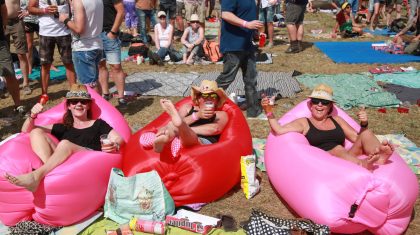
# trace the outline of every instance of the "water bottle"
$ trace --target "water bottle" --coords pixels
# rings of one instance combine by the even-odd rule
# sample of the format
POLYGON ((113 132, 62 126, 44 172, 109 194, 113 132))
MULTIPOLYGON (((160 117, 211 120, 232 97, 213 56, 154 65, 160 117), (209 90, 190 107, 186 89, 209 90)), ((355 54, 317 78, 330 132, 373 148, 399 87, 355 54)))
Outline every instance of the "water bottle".
POLYGON ((266 34, 264 33, 260 33, 259 38, 259 46, 260 48, 265 46, 266 36, 266 34))
POLYGON ((134 231, 149 233, 160 234, 164 234, 165 232, 165 224, 162 222, 153 221, 145 220, 134 218, 132 218, 129 223, 130 229, 134 231))

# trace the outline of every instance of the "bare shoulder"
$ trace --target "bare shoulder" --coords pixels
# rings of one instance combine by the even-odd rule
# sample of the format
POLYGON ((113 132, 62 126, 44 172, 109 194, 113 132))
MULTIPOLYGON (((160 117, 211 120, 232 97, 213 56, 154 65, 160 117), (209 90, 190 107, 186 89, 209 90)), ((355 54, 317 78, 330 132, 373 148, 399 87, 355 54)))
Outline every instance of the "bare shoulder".
POLYGON ((335 121, 341 125, 343 124, 347 124, 347 123, 344 119, 339 116, 331 116, 335 121))

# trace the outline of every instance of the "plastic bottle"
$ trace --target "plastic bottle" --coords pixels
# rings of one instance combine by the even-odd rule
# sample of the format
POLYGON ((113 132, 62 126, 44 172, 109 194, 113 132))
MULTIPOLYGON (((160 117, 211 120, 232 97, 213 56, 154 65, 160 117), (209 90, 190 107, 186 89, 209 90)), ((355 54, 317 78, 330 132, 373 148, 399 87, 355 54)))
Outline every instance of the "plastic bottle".
POLYGON ((130 229, 134 231, 157 234, 164 234, 165 232, 165 224, 162 222, 153 221, 145 220, 134 218, 132 218, 129 223, 130 229))
POLYGON ((266 34, 264 33, 260 33, 259 38, 259 46, 260 48, 265 46, 266 36, 266 34))

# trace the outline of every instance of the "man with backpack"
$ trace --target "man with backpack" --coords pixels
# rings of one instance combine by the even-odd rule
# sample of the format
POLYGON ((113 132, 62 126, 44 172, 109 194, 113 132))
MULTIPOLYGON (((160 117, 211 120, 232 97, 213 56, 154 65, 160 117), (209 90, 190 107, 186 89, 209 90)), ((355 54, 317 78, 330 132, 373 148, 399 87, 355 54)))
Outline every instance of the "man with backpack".
POLYGON ((234 80, 240 67, 243 75, 243 79, 245 86, 245 92, 247 107, 247 117, 256 117, 263 112, 258 100, 258 94, 256 89, 257 85, 257 78, 255 48, 252 42, 253 32, 263 26, 263 22, 256 20, 257 12, 257 8, 255 0, 231 0, 229 1, 222 1, 221 5, 222 13, 222 21, 220 43, 220 49, 223 54, 223 70, 216 80, 218 86, 226 90, 234 80))

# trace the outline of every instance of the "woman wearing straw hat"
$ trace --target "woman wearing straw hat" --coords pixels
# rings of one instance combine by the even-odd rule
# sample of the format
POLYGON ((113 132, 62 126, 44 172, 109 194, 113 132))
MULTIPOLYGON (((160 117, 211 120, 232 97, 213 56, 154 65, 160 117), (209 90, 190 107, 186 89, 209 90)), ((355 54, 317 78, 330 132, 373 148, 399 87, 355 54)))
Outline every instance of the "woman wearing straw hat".
POLYGON ((63 117, 63 123, 43 126, 35 126, 34 121, 39 113, 43 111, 43 105, 39 103, 35 104, 31 110, 31 114, 24 123, 21 130, 26 133, 30 132, 30 140, 33 151, 36 153, 44 164, 39 168, 27 174, 17 176, 13 176, 6 173, 5 177, 10 183, 24 187, 30 191, 35 192, 40 182, 48 173, 67 159, 72 154, 80 151, 93 150, 107 152, 115 152, 119 150, 119 146, 123 143, 123 139, 114 129, 101 119, 95 120, 91 119, 91 107, 92 99, 85 86, 83 85, 74 84, 66 95, 66 101, 67 111, 63 117), (107 145, 101 146, 100 140, 100 136, 106 134, 111 142, 107 145), (54 142, 47 133, 49 133, 58 139, 58 143, 54 142))
POLYGON ((183 63, 188 64, 193 64, 195 56, 197 55, 201 47, 204 40, 204 30, 200 25, 199 18, 197 14, 192 14, 189 22, 190 26, 186 28, 181 38, 181 42, 183 45, 183 63))
POLYGON ((228 121, 228 116, 226 112, 219 109, 221 109, 227 97, 223 89, 217 87, 217 83, 214 81, 204 80, 199 87, 193 85, 191 97, 194 104, 188 104, 181 106, 178 111, 171 101, 166 99, 161 99, 160 102, 162 109, 169 114, 172 120, 164 127, 158 130, 156 134, 151 132, 144 133, 140 138, 141 145, 146 148, 153 148, 155 152, 161 152, 166 144, 171 143, 171 150, 173 157, 177 157, 180 147, 188 147, 199 144, 210 144, 218 142, 220 135, 228 121))
POLYGON ((373 163, 381 164, 385 164, 394 150, 393 146, 386 141, 380 142, 368 127, 368 120, 366 111, 362 108, 357 115, 360 122, 361 129, 358 134, 345 120, 338 116, 331 116, 333 108, 333 92, 332 88, 324 84, 319 84, 312 92, 310 96, 310 104, 311 118, 300 118, 282 126, 276 120, 272 112, 272 107, 269 106, 269 100, 266 96, 261 102, 263 108, 266 113, 271 128, 274 134, 279 135, 291 132, 297 132, 305 135, 311 145, 322 149, 337 157, 353 162, 366 168, 371 169, 373 163), (355 144, 347 151, 344 147, 344 142, 346 138, 355 144), (365 154, 369 158, 362 160, 356 157, 365 154))

